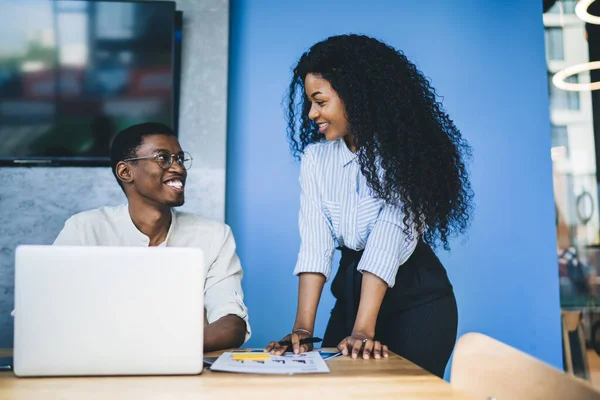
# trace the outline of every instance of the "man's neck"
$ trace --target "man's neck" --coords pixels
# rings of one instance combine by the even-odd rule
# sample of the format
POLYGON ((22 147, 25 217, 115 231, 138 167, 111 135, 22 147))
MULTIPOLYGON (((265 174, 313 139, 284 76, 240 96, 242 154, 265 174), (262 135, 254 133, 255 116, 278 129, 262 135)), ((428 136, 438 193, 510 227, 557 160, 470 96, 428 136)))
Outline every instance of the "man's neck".
POLYGON ((129 201, 128 208, 130 217, 136 228, 150 239, 149 246, 156 246, 165 241, 171 224, 171 210, 169 206, 159 207, 153 206, 140 201, 129 201))

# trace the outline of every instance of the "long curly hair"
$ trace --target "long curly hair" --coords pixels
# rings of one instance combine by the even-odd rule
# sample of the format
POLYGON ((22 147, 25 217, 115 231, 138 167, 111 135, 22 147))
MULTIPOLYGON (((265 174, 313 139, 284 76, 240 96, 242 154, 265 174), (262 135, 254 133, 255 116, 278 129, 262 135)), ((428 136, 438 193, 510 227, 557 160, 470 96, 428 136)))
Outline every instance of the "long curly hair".
POLYGON ((465 232, 469 225, 474 195, 468 177, 467 163, 472 154, 471 149, 437 98, 437 93, 428 80, 402 52, 373 38, 360 35, 338 35, 317 43, 301 56, 294 70, 287 97, 287 133, 293 155, 299 158, 309 144, 326 140, 317 125, 307 117, 312 103, 305 94, 304 81, 307 74, 312 73, 327 80, 343 102, 350 132, 353 136, 358 162, 369 187, 377 198, 400 208, 404 215, 404 232, 410 239, 413 226, 425 242, 434 247, 441 242, 445 250, 449 249, 448 238, 465 232))

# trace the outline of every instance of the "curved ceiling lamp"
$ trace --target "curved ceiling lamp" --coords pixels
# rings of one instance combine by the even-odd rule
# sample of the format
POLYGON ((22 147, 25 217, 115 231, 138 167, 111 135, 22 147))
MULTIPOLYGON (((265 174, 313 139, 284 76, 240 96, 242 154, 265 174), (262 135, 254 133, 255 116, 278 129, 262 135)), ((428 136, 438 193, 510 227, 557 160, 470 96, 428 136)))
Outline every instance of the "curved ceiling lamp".
POLYGON ((568 91, 574 91, 595 90, 600 89, 600 82, 582 83, 571 83, 565 81, 567 77, 583 72, 600 69, 600 61, 594 61, 575 65, 568 67, 558 72, 553 76, 552 81, 557 88, 568 91))
MULTIPOLYGON (((600 82, 582 83, 571 83, 565 81, 567 77, 583 72, 600 69, 600 61, 594 61, 575 65, 568 67, 558 72, 553 76, 552 81, 557 88, 567 91, 575 91, 596 90, 600 89, 600 82)), ((588 11, 589 6, 596 0, 579 0, 575 8, 576 15, 582 20, 588 23, 600 25, 600 16, 591 15, 588 11)))
POLYGON ((581 0, 576 4, 575 11, 576 15, 582 20, 591 24, 596 24, 600 25, 600 17, 593 15, 588 12, 589 6, 596 0, 581 0))

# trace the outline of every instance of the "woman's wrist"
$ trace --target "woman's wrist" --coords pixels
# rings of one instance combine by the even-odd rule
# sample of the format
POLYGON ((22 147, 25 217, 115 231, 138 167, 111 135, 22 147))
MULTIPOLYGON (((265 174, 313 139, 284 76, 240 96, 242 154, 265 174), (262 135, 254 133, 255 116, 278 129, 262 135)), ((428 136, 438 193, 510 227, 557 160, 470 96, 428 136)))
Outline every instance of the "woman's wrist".
POLYGON ((314 323, 309 323, 309 321, 298 321, 298 320, 294 323, 292 332, 296 334, 296 331, 303 331, 308 334, 312 334, 314 331, 314 323))
POLYGON ((364 308, 361 310, 359 305, 359 311, 355 320, 352 332, 356 332, 369 337, 370 338, 374 337, 375 333, 377 318, 377 314, 372 312, 375 310, 365 310, 364 308))
POLYGON ((355 336, 366 337, 370 339, 373 339, 375 335, 375 327, 366 326, 358 324, 355 323, 355 324, 352 331, 351 336, 355 336))
POLYGON ((300 333, 309 334, 307 335, 312 336, 313 334, 312 330, 310 330, 302 328, 294 328, 292 333, 300 333))

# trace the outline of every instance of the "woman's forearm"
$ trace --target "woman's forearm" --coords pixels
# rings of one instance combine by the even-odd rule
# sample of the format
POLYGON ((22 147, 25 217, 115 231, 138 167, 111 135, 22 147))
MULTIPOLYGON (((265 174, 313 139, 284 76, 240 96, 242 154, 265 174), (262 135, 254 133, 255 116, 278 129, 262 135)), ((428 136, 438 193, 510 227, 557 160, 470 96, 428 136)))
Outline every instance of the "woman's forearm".
POLYGON ((314 325, 318 306, 325 281, 324 275, 317 273, 301 273, 299 277, 298 304, 296 319, 294 326, 294 330, 299 329, 304 329, 314 333, 314 325))
POLYGON ((361 333, 371 338, 375 335, 376 322, 383 299, 388 287, 387 283, 377 276, 371 273, 365 271, 363 273, 359 308, 355 322, 353 332, 361 333))

